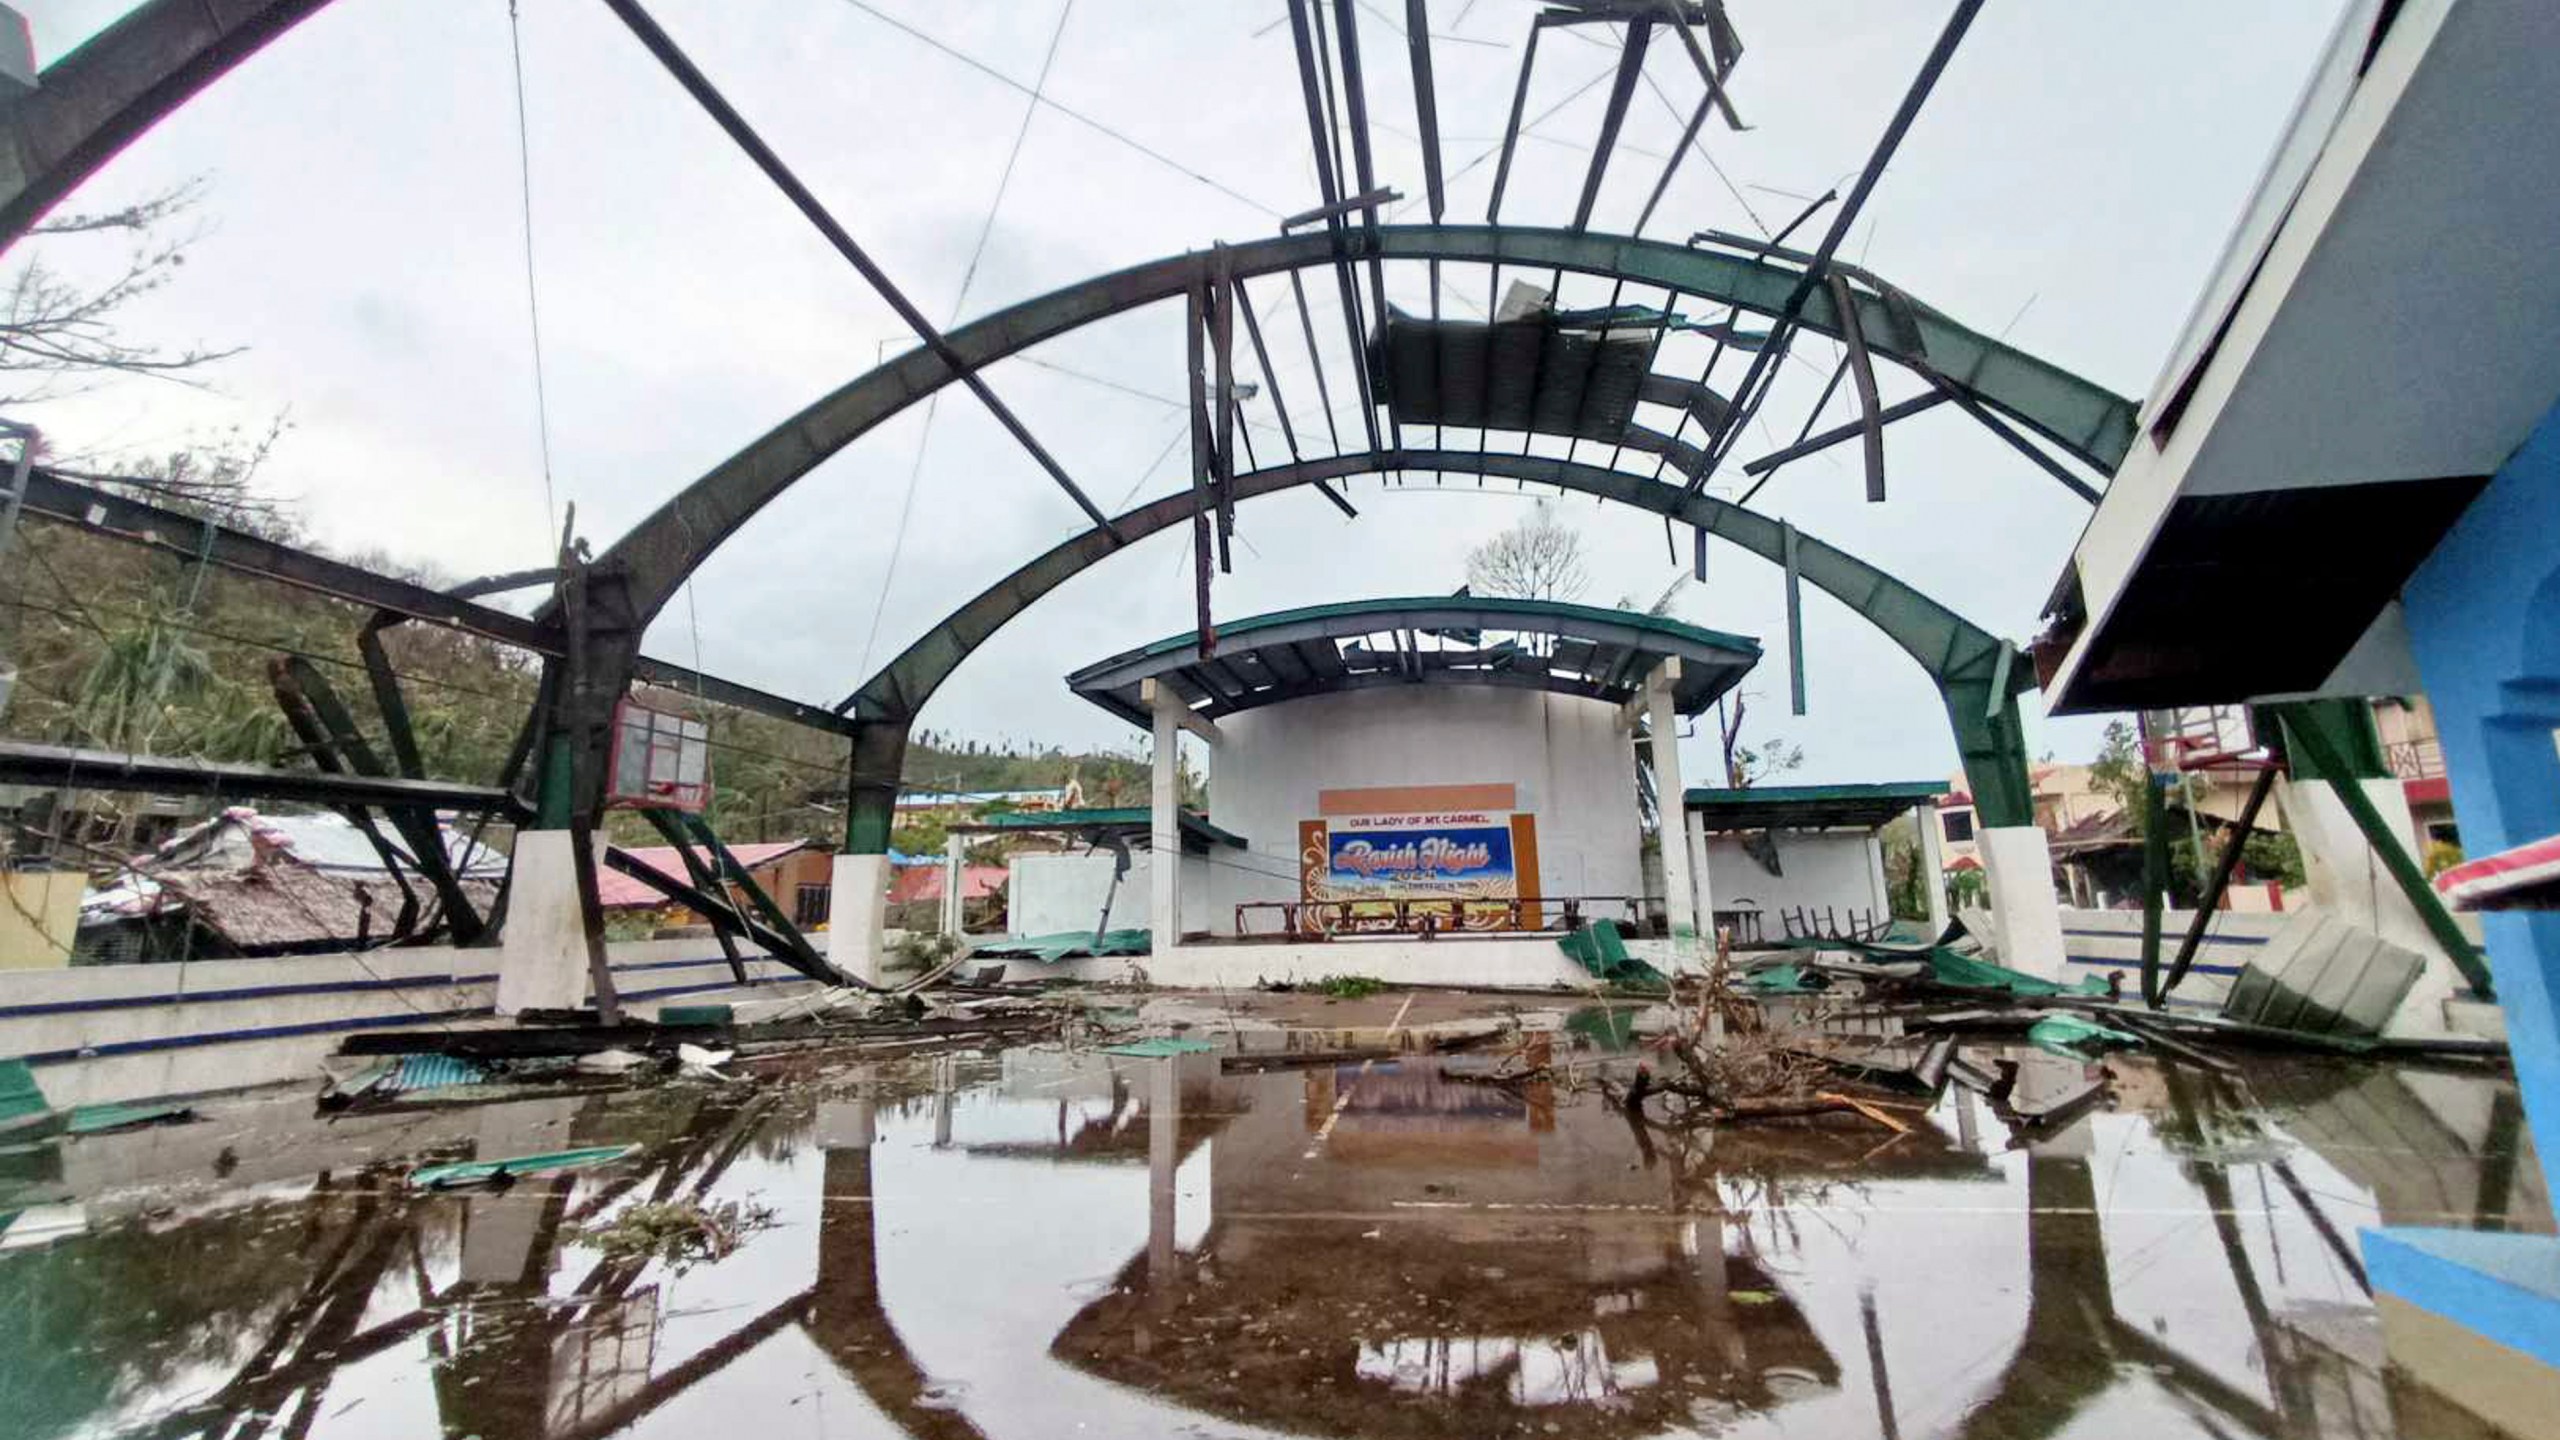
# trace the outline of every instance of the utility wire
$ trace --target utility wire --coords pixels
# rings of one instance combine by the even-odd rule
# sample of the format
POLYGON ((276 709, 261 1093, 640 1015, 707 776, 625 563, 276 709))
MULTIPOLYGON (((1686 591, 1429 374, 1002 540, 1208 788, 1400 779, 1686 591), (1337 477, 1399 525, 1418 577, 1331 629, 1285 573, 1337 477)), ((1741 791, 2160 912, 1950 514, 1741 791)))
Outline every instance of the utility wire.
MULTIPOLYGON (((1740 189, 1706 147, 1702 135, 1690 137, 1690 148, 1710 169, 1722 183, 1764 239, 1771 233, 1769 227, 1753 208, 1740 189)), ((1648 88, 1665 110, 1675 121, 1685 124, 1677 108, 1650 74, 1641 76, 1648 88)))
POLYGON ((987 211, 964 274, 958 298, 954 305, 951 323, 956 326, 965 310, 966 303, 1028 134, 1036 115, 1073 7, 1073 0, 1065 1, 1032 90, 1032 103, 1027 106, 1000 175, 994 196, 987 211))
POLYGON ((861 0, 844 0, 849 5, 1009 87, 1030 96, 1035 105, 1043 105, 1187 177, 1276 220, 1283 217, 1283 212, 1256 200, 1102 122, 1041 94, 1038 87, 1028 86, 981 61, 861 0))
POLYGON ((529 156, 529 127, 517 0, 509 0, 508 9, 520 161, 520 198, 523 227, 525 279, 532 353, 538 433, 546 509, 545 537, 557 532, 559 511, 554 490, 553 466, 548 427, 544 356, 539 314, 529 156))
MULTIPOLYGON (((1612 65, 1598 73, 1534 117, 1523 123, 1522 131, 1534 128, 1615 75, 1617 66, 1612 65)), ((1444 189, 1494 156, 1501 147, 1498 143, 1484 149, 1446 176, 1444 189)), ((1425 201, 1425 196, 1408 197, 1385 217, 1391 221, 1407 213, 1425 201)))
MULTIPOLYGON (((1074 2, 1070 0, 1062 8, 1024 113, 989 206, 952 312, 952 324, 957 324, 1032 123, 1037 114, 1074 2)), ((928 399, 925 416, 902 500, 889 558, 869 623, 857 673, 868 676, 884 611, 899 567, 912 516, 912 510, 938 412, 939 389, 928 399)), ((858 0, 848 0, 860 8, 885 20, 889 19, 858 0)), ((902 30, 909 27, 890 20, 902 30)))

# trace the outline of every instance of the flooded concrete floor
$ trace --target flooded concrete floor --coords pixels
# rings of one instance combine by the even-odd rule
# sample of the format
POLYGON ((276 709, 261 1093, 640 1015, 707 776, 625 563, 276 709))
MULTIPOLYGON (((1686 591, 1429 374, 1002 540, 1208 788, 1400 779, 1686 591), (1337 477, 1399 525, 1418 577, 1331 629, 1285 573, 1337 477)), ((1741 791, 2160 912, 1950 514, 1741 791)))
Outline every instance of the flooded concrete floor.
POLYGON ((2356 1228, 2378 1222, 2552 1228, 2511 1080, 2455 1071, 2255 1059, 2238 1080, 2119 1058, 2115 1103, 2031 1144, 1954 1092, 1905 1138, 1853 1117, 1767 1123, 1643 1147, 1588 1079, 1633 1059, 1578 1051, 1566 1082, 1509 1090, 1464 1078, 1483 1061, 1424 1059, 1238 1073, 1213 1054, 1144 1061, 1049 1047, 875 1065, 801 1061, 756 1081, 316 1119, 307 1090, 231 1098, 194 1124, 76 1141, 6 1158, 0 1247, 0 1433, 23 1440, 68 1436, 533 1437, 1576 1436, 2484 1436, 2474 1421, 2390 1372, 2353 1251, 2356 1228), (691 1266, 608 1258, 571 1232, 636 1202, 697 1196, 769 1207, 773 1219, 727 1258, 691 1266), (632 1161, 485 1194, 417 1194, 403 1179, 421 1161, 633 1142, 632 1161))

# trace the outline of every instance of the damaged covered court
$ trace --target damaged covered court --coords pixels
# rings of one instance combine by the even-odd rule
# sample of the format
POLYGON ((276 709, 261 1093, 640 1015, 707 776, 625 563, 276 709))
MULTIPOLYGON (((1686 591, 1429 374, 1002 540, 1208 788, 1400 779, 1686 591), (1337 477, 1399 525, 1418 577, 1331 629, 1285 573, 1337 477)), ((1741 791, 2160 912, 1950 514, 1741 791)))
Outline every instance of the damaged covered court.
MULTIPOLYGON (((2138 400, 2008 343, 1999 316, 1953 317, 1858 260, 1892 168, 1962 59, 1983 0, 1950 4, 1853 169, 1752 230, 1675 200, 1754 106, 1746 6, 1581 0, 1474 17, 1517 56, 1506 108, 1439 113, 1459 7, 1292 0, 1265 15, 1308 188, 1257 233, 1167 233, 1158 257, 938 325, 866 242, 863 197, 820 193, 682 20, 601 0, 617 41, 903 323, 906 339, 699 475, 637 478, 655 506, 618 534, 564 527, 551 565, 438 588, 185 511, 17 441, 11 523, 63 526, 363 609, 355 675, 283 659, 265 676, 300 757, 276 765, 0 740, 7 784, 331 809, 369 836, 387 879, 360 948, 209 962, 4 972, 0 1048, 9 1054, 0 1409, 31 1434, 678 1434, 741 1421, 849 1434, 1225 1434, 2528 1435, 2560 1390, 2548 1167, 2560 1126, 2547 837, 2556 832, 2546 414, 2560 390, 2533 259, 2411 261, 2388 236, 2538 231, 2557 186, 2538 147, 2501 144, 2502 104, 2560 79, 2560 33, 2531 5, 2349 3, 2160 385, 2138 400), (971 408, 1082 520, 807 700, 667 658, 690 581, 831 457, 941 406, 971 408), (887 925, 892 833, 920 716, 973 655, 1086 574, 1183 590, 1186 631, 1114 629, 1017 684, 1071 695, 1148 732, 1149 804, 981 822, 1075 837, 1105 881, 1087 943, 915 948, 887 925), (1709 601, 1730 568, 1776 577, 1784 621, 1755 636, 1624 610, 1365 583, 1250 605, 1255 511, 1294 493, 1372 526, 1391 491, 1535 490, 1641 517, 1709 601), (2208 767, 2279 799, 2313 871, 2317 913, 2246 943, 2152 895, 2122 964, 2092 967, 2036 815, 2026 711, 2142 710, 2150 798, 2208 767), (1681 734, 1750 675, 1794 717, 1823 699, 1806 592, 1868 625, 1936 696, 1904 722, 1950 738, 1987 893, 1895 922, 1878 832, 1910 815, 1938 879, 1939 781, 1745 788, 1682 772, 1681 734), (2005 483, 2088 508, 2079 552, 2002 556, 2055 580, 2041 635, 2001 635, 1930 596, 1940 578, 1868 561, 1754 502, 1831 456, 1866 503, 1942 524, 1892 462, 1896 424, 1933 410, 1986 439, 2005 483), (767 888, 705 816, 700 712, 716 705, 822 732, 842 753, 824 914, 767 888), (1132 383, 1173 396, 1175 478, 1134 506, 1005 393, 1026 363, 1139 311, 1180 320, 1132 383), (430 774, 384 633, 448 628, 526 655, 541 683, 498 775, 430 774), (2446 716, 2451 794, 2478 863, 2429 883, 2363 699, 2425 690, 2446 716), (2353 330, 2452 288, 2466 301, 2426 357, 2493 356, 2494 392, 2428 416, 2353 330), (1593 75, 1574 184, 1510 193, 1567 46, 1593 75), (610 938, 601 894, 632 887, 708 920, 696 936, 610 938), (2300 601, 2301 627, 2244 645, 2215 622, 2233 608, 2300 601), (446 832, 509 836, 502 880, 454 864, 446 832), (1665 152, 1621 143, 1663 85, 1677 126, 1665 152), (1174 581, 1121 563, 1158 533, 1188 551, 1174 581), (1184 746, 1208 776, 1206 813, 1185 810, 1184 746), (609 844, 617 814, 664 843, 609 844), (2270 600, 2288 565, 2325 578, 2270 600)), ((322 4, 142 2, 0 101, 0 235, 22 237, 137 136, 260 74, 322 4)))

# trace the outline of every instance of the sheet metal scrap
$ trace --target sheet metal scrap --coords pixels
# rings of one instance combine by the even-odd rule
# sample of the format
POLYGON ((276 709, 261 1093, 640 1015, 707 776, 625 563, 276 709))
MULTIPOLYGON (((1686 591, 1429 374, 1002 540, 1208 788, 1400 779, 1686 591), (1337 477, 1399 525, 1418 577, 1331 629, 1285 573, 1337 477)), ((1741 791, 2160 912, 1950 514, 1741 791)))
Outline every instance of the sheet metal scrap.
POLYGON ((503 1184, 516 1178, 586 1169, 619 1161, 637 1153, 642 1147, 635 1143, 538 1153, 521 1156, 430 1165, 414 1171, 409 1178, 412 1187, 433 1190, 452 1189, 466 1186, 503 1184))

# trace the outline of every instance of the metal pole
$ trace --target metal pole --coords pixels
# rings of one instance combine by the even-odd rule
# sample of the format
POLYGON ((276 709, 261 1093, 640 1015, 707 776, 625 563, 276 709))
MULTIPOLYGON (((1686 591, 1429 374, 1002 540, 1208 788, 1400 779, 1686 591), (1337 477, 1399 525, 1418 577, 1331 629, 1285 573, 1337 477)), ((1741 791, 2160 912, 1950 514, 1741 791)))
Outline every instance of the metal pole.
POLYGON ((2169 867, 2166 813, 2160 780, 2146 769, 2142 776, 2144 791, 2141 817, 2143 828, 2141 982, 2145 1003, 2154 1009, 2162 1008, 2164 992, 2159 971, 2163 903, 2169 867))
POLYGON ((1779 320, 1736 395, 1736 410, 1729 415, 1723 431, 1711 441, 1706 464, 1686 488, 1691 495, 1700 491, 1748 417, 1746 406, 1756 409, 1757 398, 1750 394, 1753 380, 1761 375, 1783 350, 1797 314, 1826 273, 1831 258, 1873 190, 1980 9, 1984 0, 1959 1, 1868 161, 1780 311, 1779 320))
POLYGON ((1426 0, 1407 0, 1406 28, 1429 211, 1433 223, 1441 222, 1445 206, 1441 149, 1437 119, 1436 92, 1431 59, 1426 0))
POLYGON ((1636 83, 1640 78, 1652 26, 1648 20, 1631 21, 1623 44, 1618 69, 1604 111, 1601 126, 1588 167, 1571 228, 1578 232, 1587 228, 1636 83))
POLYGON ((1118 541, 1124 540, 1106 514, 1094 503, 977 373, 977 367, 959 352, 915 306, 644 9, 636 0, 604 0, 640 41, 836 249, 851 263, 924 343, 983 404, 1096 525, 1118 541))
POLYGON ((2230 839, 2201 895, 2195 914, 2165 977, 2158 984, 2156 997, 2146 996, 2157 1009, 2187 974, 2208 927, 2242 858, 2242 854, 2263 804, 2271 792, 2277 771, 2271 766, 2259 772, 2240 815, 2231 828, 2230 839))

